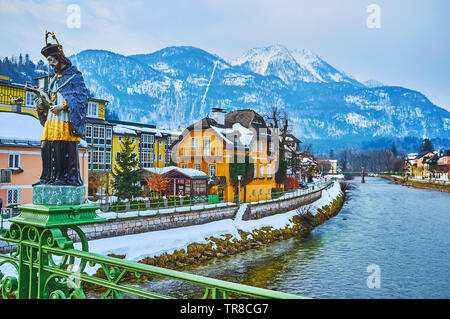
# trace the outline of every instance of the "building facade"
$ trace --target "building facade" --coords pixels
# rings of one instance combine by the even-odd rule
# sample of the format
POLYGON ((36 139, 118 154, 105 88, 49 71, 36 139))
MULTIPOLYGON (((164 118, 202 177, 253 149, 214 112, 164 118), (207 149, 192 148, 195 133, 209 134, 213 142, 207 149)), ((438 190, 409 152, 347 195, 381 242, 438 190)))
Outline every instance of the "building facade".
POLYGON ((226 201, 233 202, 239 192, 240 201, 256 201, 260 199, 270 199, 272 190, 276 186, 274 177, 277 167, 277 154, 276 150, 278 146, 272 143, 271 133, 264 120, 261 116, 252 110, 240 110, 225 114, 224 110, 217 108, 213 108, 214 118, 206 117, 185 129, 182 134, 172 147, 172 155, 178 166, 182 168, 189 168, 202 171, 210 176, 210 194, 217 194, 226 201), (230 171, 230 166, 240 159, 241 163, 246 155, 253 164, 253 180, 245 186, 241 187, 231 180, 230 171))

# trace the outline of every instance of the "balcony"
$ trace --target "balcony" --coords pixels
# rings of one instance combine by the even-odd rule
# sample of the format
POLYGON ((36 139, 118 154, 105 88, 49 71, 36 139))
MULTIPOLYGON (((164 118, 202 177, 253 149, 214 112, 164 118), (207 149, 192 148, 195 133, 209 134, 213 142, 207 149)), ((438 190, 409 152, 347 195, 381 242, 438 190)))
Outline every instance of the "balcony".
POLYGON ((190 148, 184 147, 186 148, 181 148, 179 151, 179 155, 181 159, 185 161, 185 160, 191 158, 193 162, 194 161, 198 161, 202 159, 206 161, 212 161, 221 160, 223 157, 223 149, 219 147, 207 148, 190 148))

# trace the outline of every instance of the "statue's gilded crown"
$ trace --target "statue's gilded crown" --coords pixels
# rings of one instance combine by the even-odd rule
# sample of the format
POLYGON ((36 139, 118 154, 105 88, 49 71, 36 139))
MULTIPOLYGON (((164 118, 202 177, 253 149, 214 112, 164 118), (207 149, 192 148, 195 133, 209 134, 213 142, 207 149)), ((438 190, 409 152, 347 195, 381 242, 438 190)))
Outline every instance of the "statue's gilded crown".
POLYGON ((45 47, 42 48, 41 53, 43 55, 46 57, 50 56, 51 55, 59 54, 64 57, 64 54, 62 50, 62 47, 56 37, 54 33, 46 31, 45 38, 45 43, 46 43, 45 47), (56 44, 48 43, 47 40, 49 35, 51 35, 53 39, 57 42, 56 44))

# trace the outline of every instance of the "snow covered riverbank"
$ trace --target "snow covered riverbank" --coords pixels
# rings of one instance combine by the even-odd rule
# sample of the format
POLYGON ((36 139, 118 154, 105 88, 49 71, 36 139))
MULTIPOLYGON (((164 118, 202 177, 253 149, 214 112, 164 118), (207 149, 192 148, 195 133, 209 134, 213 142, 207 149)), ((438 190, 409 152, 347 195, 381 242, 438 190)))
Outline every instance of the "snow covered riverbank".
MULTIPOLYGON (((89 241, 89 251, 95 253, 105 255, 111 254, 118 255, 124 255, 126 260, 135 261, 139 261, 148 257, 152 258, 164 254, 171 254, 178 250, 182 249, 187 250, 188 245, 194 243, 203 244, 214 243, 207 238, 213 237, 222 239, 224 235, 228 234, 241 241, 240 230, 248 233, 266 227, 272 227, 273 231, 294 226, 293 217, 299 214, 302 210, 298 209, 292 210, 285 213, 277 214, 254 220, 241 220, 248 204, 242 204, 237 213, 234 219, 225 219, 204 224, 136 234, 92 240, 89 241)), ((330 204, 342 194, 340 187, 338 182, 334 182, 327 190, 322 191, 321 198, 309 205, 309 210, 312 215, 316 215, 319 208, 330 204)), ((89 267, 88 265, 85 270, 89 274, 94 274, 100 266, 89 267)), ((11 269, 4 269, 3 265, 0 269, 5 275, 9 275, 11 269)), ((81 249, 80 243, 75 243, 75 249, 81 249)))
MULTIPOLYGON (((255 220, 242 221, 242 216, 247 204, 243 204, 236 215, 235 219, 226 219, 205 224, 164 230, 131 235, 89 241, 89 251, 96 253, 105 255, 109 254, 124 255, 126 260, 138 261, 148 257, 158 256, 165 253, 170 254, 177 250, 186 249, 189 244, 194 243, 205 244, 210 242, 207 238, 212 237, 219 238, 223 235, 228 234, 239 240, 241 239, 238 230, 248 232, 270 226, 274 229, 281 229, 293 225, 292 218, 300 212, 297 209, 281 214, 274 215, 255 220)), ((335 199, 342 194, 340 188, 339 183, 335 182, 330 188, 322 192, 322 197, 318 200, 310 205, 312 215, 317 214, 317 209, 330 204, 335 199)), ((94 273, 97 267, 85 270, 89 273, 94 273)))

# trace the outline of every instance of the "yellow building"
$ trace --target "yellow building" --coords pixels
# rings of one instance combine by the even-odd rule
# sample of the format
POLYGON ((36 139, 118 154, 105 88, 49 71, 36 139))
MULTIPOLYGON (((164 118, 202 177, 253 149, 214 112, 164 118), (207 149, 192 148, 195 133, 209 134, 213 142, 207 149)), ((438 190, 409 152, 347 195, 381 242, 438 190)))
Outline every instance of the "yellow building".
MULTIPOLYGON (((112 141, 114 151, 112 157, 112 163, 113 171, 116 166, 117 162, 120 157, 122 149, 122 143, 125 139, 129 138, 131 142, 132 146, 132 154, 134 154, 135 158, 138 158, 139 150, 139 138, 137 133, 133 130, 129 129, 119 126, 114 126, 113 131, 113 143, 112 141)), ((135 168, 139 167, 138 162, 135 168)))
POLYGON ((225 115, 224 109, 213 108, 214 118, 206 117, 186 128, 180 137, 172 147, 172 155, 178 166, 182 168, 191 168, 203 171, 211 177, 209 194, 217 194, 226 201, 230 202, 235 200, 236 189, 240 189, 240 200, 249 202, 271 198, 271 191, 276 185, 274 176, 277 168, 277 157, 272 140, 276 141, 278 137, 272 139, 270 130, 261 116, 252 110, 242 110, 231 112, 225 115), (236 187, 230 180, 230 165, 237 158, 243 159, 247 154, 253 162, 253 180, 244 187, 236 187))
POLYGON ((0 76, 0 111, 9 111, 21 113, 29 113, 38 118, 36 107, 34 100, 35 95, 31 92, 26 92, 24 84, 17 84, 10 81, 9 77, 4 76, 0 76))
POLYGON ((427 178, 431 176, 432 174, 428 163, 427 160, 434 156, 434 152, 420 152, 415 158, 410 168, 411 175, 414 177, 420 177, 427 178))
MULTIPOLYGON (((138 143, 138 146, 136 152, 139 164, 138 163, 139 168, 143 168, 164 167, 169 166, 170 158, 170 153, 169 146, 177 139, 181 132, 158 129, 154 126, 155 125, 120 121, 112 120, 110 122, 114 124, 114 134, 119 136, 121 132, 128 132, 129 136, 136 139, 138 143)), ((116 151, 119 144, 113 146, 116 151)))

